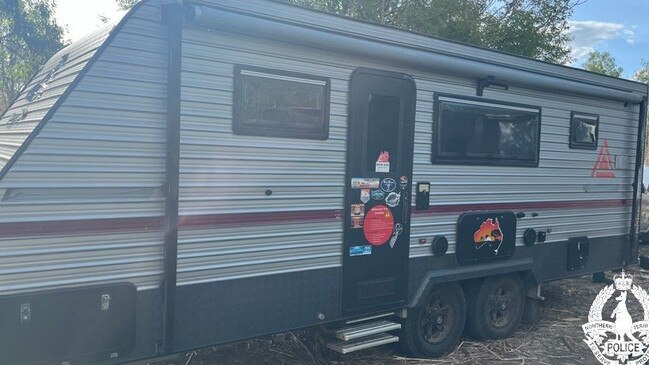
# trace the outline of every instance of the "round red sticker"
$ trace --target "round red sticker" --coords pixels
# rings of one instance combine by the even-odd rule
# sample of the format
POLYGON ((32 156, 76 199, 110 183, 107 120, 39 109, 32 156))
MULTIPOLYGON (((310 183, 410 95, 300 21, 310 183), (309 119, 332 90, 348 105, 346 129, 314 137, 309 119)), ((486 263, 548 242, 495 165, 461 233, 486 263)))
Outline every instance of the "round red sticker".
POLYGON ((394 226, 394 218, 392 213, 388 207, 384 205, 377 205, 370 209, 365 218, 363 228, 365 237, 369 243, 375 246, 379 246, 385 244, 390 238, 393 232, 394 226))

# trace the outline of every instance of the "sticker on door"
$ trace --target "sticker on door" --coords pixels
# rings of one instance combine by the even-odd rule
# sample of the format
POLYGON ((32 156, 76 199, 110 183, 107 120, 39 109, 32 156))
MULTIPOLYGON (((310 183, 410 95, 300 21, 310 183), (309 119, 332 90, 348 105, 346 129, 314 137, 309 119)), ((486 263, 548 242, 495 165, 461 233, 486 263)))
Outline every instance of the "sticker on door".
POLYGON ((370 209, 370 210, 365 217, 363 228, 364 235, 369 243, 375 246, 380 246, 388 242, 393 233, 394 227, 394 216, 388 207, 384 205, 377 205, 370 209))
POLYGON ((375 167, 375 172, 382 173, 389 173, 390 171, 390 160, 389 162, 390 157, 389 152, 385 151, 382 151, 379 155, 376 162, 375 167))
POLYGON ((370 200, 370 189, 361 189, 360 195, 360 199, 363 203, 367 204, 370 200))

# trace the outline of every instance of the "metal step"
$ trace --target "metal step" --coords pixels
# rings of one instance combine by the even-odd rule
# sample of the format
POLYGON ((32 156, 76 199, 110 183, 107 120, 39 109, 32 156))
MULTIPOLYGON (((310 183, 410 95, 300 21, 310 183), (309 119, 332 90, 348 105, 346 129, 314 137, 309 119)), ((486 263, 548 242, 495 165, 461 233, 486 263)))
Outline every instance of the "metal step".
POLYGON ((360 350, 374 347, 391 343, 398 342, 400 337, 392 335, 381 333, 365 337, 359 338, 349 341, 345 341, 341 340, 328 343, 327 347, 332 350, 342 354, 345 354, 360 350))
POLYGON ((336 330, 335 335, 337 338, 342 340, 347 341, 376 334, 399 329, 401 328, 401 324, 386 320, 378 320, 380 321, 369 322, 357 324, 336 330))
POLYGON ((345 322, 346 324, 350 324, 368 321, 374 319, 375 319, 392 316, 396 314, 393 312, 386 312, 388 313, 384 313, 376 314, 371 316, 359 318, 352 319, 345 322))

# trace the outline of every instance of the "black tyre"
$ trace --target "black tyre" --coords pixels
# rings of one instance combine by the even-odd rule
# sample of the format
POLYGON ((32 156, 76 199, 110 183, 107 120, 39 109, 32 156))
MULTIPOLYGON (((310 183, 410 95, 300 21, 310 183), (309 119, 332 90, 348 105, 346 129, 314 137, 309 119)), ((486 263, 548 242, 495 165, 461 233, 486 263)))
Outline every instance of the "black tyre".
POLYGON ((453 283, 437 286, 433 288, 425 304, 410 310, 402 326, 400 346, 407 355, 418 358, 426 358, 443 356, 455 350, 460 342, 466 320, 466 300, 461 287, 457 284, 453 283))
POLYGON ((639 233, 638 241, 639 245, 649 245, 649 232, 643 232, 639 233))
POLYGON ((515 331, 521 322, 525 304, 524 283, 517 274, 490 277, 467 286, 467 302, 468 306, 467 327, 469 334, 478 339, 501 339, 511 336, 515 331))
POLYGON ((640 267, 644 270, 649 270, 649 255, 640 255, 639 257, 640 267))
POLYGON ((527 298, 525 302, 525 306, 522 319, 523 322, 534 325, 539 323, 541 319, 542 312, 541 307, 541 300, 532 298, 527 298))

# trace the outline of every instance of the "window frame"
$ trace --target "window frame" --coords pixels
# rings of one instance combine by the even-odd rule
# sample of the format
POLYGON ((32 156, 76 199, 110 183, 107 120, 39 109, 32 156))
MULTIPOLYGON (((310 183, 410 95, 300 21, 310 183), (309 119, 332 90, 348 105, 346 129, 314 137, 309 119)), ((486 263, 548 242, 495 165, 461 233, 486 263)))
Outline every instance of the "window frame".
POLYGON ((541 132, 542 118, 542 108, 538 106, 526 104, 508 102, 497 100, 453 94, 439 93, 435 93, 434 98, 432 131, 431 160, 431 164, 448 165, 494 166, 513 167, 538 167, 540 160, 541 132), (488 156, 480 157, 454 157, 442 154, 437 150, 441 145, 441 135, 440 131, 441 127, 440 119, 441 115, 441 103, 445 101, 453 102, 454 100, 458 102, 473 105, 487 104, 486 107, 493 107, 507 109, 506 107, 528 109, 537 111, 538 116, 537 131, 537 144, 534 159, 519 159, 501 158, 488 156), (442 99, 455 99, 453 100, 440 100, 442 99))
POLYGON ((233 134, 240 135, 300 139, 325 140, 329 139, 331 79, 326 77, 290 71, 238 64, 234 66, 233 79, 233 107, 232 130, 233 134), (291 129, 279 129, 275 128, 271 129, 262 128, 257 124, 253 126, 247 125, 243 121, 244 99, 242 94, 243 88, 244 77, 249 76, 241 73, 247 71, 271 75, 290 77, 300 79, 324 82, 323 109, 323 125, 321 130, 310 132, 291 129))
POLYGON ((596 114, 577 112, 572 111, 570 121, 569 146, 570 150, 571 149, 596 150, 598 146, 599 124, 600 116, 596 114), (594 119, 595 125, 595 139, 594 143, 577 142, 573 140, 573 135, 575 119, 580 117, 584 117, 584 119, 594 119))

